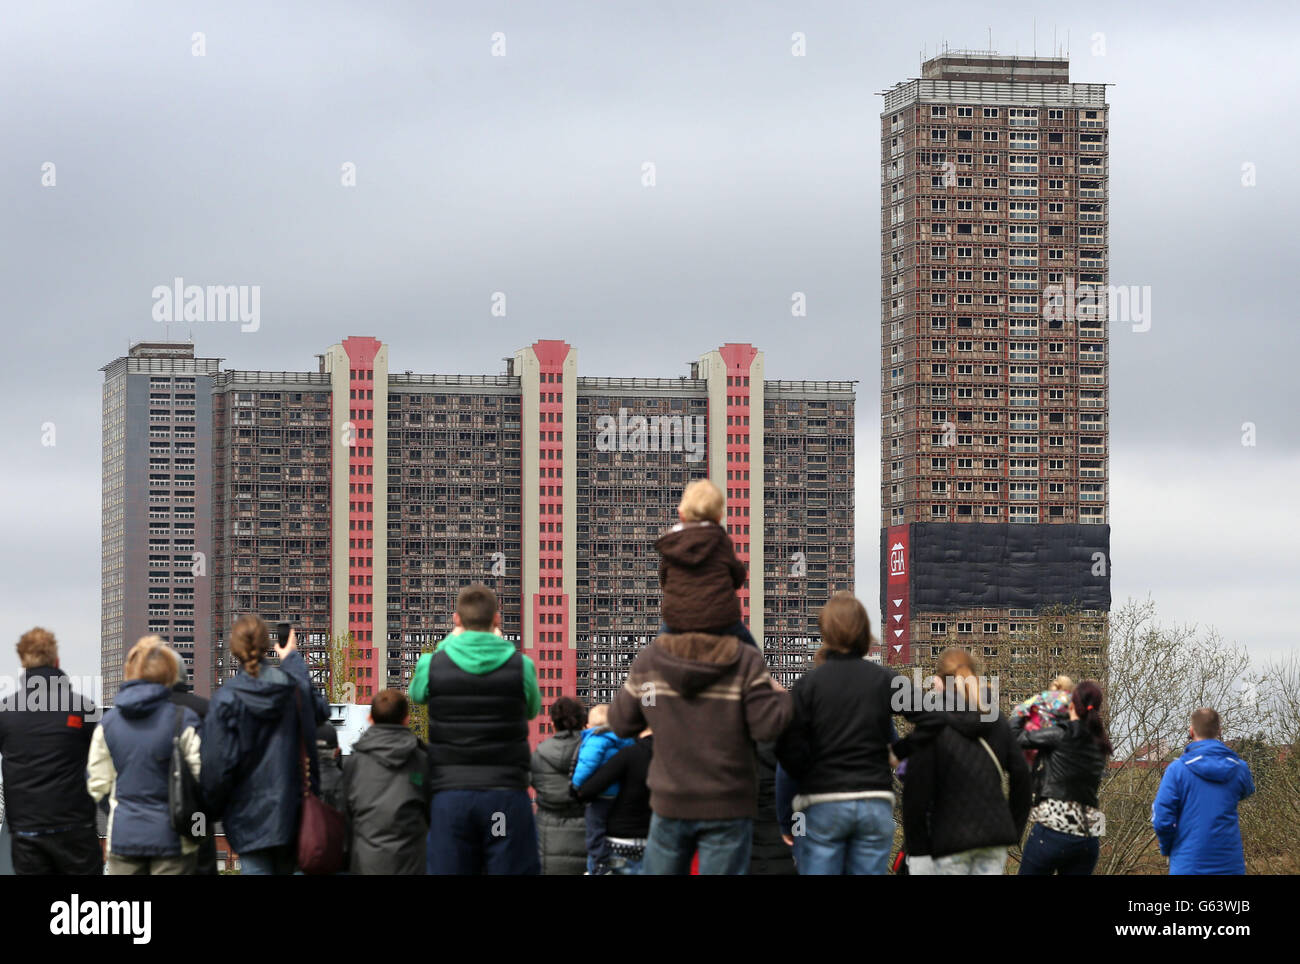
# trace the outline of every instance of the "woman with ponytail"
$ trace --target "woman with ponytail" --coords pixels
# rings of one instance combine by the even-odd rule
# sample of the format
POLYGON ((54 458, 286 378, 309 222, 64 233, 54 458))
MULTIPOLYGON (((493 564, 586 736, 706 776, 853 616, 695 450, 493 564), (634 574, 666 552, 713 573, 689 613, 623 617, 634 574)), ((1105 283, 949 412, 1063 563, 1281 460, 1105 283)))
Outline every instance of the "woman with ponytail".
POLYGON ((201 776, 205 801, 215 817, 220 818, 232 850, 239 854, 243 874, 292 874, 295 869, 295 845, 302 794, 301 741, 306 739, 311 749, 307 754, 312 790, 319 793, 319 775, 315 741, 316 727, 328 717, 323 698, 312 688, 305 662, 297 650, 295 634, 274 649, 279 658, 278 667, 264 662, 271 647, 267 624, 256 615, 245 615, 236 622, 229 635, 229 651, 240 665, 240 673, 228 679, 214 695, 203 723, 201 776))
POLYGON ((1099 857, 1099 838, 1104 832, 1104 816, 1098 807, 1098 792, 1107 759, 1113 752, 1101 715, 1103 697, 1099 684, 1088 679, 1076 685, 1069 703, 1069 722, 1026 732, 1023 717, 1013 721, 1021 749, 1038 751, 1034 775, 1034 806, 1030 814, 1032 829, 1023 849, 1020 875, 1091 875, 1099 857))

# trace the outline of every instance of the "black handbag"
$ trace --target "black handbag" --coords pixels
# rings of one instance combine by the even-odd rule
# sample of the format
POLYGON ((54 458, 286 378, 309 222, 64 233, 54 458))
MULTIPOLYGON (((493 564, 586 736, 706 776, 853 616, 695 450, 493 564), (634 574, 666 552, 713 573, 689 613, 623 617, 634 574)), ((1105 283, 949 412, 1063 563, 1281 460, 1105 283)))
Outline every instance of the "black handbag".
POLYGON ((196 840, 206 836, 206 816, 196 822, 195 817, 201 815, 203 809, 200 803, 198 785, 186 760, 180 744, 182 729, 184 708, 178 704, 175 708, 175 721, 168 775, 168 802, 171 826, 182 838, 196 840))

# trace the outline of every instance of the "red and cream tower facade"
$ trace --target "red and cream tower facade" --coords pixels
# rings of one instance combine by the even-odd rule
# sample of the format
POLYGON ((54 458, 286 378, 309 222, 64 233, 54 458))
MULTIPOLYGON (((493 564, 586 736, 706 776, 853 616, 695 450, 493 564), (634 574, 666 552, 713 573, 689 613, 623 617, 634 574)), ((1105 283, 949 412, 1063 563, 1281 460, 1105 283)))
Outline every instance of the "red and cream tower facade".
MULTIPOLYGON (((521 526, 522 650, 533 659, 539 675, 539 684, 571 695, 577 677, 572 596, 576 565, 576 533, 572 524, 576 511, 576 407, 577 351, 561 340, 542 340, 515 353, 512 373, 519 378, 520 403, 521 526), (544 681, 568 682, 559 686, 544 681)), ((534 745, 548 730, 548 721, 541 716, 532 724, 534 745)))
POLYGON ((384 687, 387 676, 387 642, 388 348, 372 337, 350 337, 331 347, 323 357, 331 388, 333 457, 331 504, 331 618, 335 636, 343 626, 354 642, 352 663, 357 702, 367 703, 384 687))
MULTIPOLYGON (((185 539, 210 537, 206 574, 194 576, 193 596, 211 600, 195 638, 196 681, 201 695, 238 672, 225 638, 234 620, 246 613, 295 624, 317 685, 329 683, 331 641, 350 636, 352 653, 343 674, 355 687, 354 702, 369 703, 384 688, 408 688, 417 659, 447 635, 459 589, 478 581, 492 587, 500 599, 503 634, 534 660, 543 710, 529 728, 533 744, 550 735, 549 706, 564 695, 589 705, 611 701, 637 653, 656 637, 661 620, 656 537, 672 524, 683 487, 695 478, 711 478, 725 494, 727 528, 750 575, 740 593, 743 617, 777 677, 788 686, 806 669, 817 645, 816 614, 829 594, 853 587, 854 382, 766 380, 764 354, 749 344, 726 344, 699 357, 680 377, 579 376, 577 350, 562 340, 542 340, 515 352, 502 374, 391 373, 388 346, 374 337, 349 337, 325 349, 313 371, 247 371, 206 364, 201 392, 186 382, 184 403, 197 395, 200 441, 209 422, 212 473, 211 496, 199 499, 185 539)), ((111 474, 105 475, 105 585, 142 578, 130 552, 115 556, 119 532, 154 535, 158 519, 132 521, 130 506, 156 508, 160 497, 127 475, 120 493, 111 474)), ((152 583, 149 598, 106 596, 105 660, 115 658, 121 647, 116 621, 160 611, 165 597, 188 614, 190 588, 162 590, 152 583)), ((105 402, 106 452, 155 450, 156 423, 136 423, 105 402)), ((106 377, 106 399, 117 385, 106 377)))
POLYGON ((764 557, 763 546, 764 530, 763 507, 764 477, 764 370, 763 353, 749 344, 729 343, 701 357, 698 371, 708 384, 708 454, 709 476, 724 492, 726 507, 725 521, 739 558, 749 570, 749 582, 738 591, 743 619, 756 640, 763 641, 764 557))

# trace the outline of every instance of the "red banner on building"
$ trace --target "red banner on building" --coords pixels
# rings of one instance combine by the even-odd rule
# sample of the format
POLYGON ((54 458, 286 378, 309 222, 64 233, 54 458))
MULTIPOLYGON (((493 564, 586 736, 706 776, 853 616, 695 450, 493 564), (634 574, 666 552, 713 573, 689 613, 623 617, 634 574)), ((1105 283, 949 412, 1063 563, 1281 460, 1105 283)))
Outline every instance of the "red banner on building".
POLYGON ((909 591, 910 566, 909 526, 902 525, 886 528, 886 545, 887 575, 885 583, 886 594, 882 602, 884 625, 882 632, 885 663, 910 663, 909 591))

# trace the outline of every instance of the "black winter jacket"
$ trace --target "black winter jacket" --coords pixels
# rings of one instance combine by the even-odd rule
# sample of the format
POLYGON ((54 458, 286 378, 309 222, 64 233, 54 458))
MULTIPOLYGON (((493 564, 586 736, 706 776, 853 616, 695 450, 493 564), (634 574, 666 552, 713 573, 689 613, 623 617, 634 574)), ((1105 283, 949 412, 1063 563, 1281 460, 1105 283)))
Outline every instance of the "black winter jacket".
POLYGON ((349 867, 352 874, 420 875, 426 872, 425 848, 428 831, 431 776, 426 746, 406 727, 398 724, 373 724, 358 739, 344 763, 340 793, 347 823, 350 858, 349 867))
POLYGON ((776 803, 776 774, 777 762, 774 742, 756 743, 756 757, 759 789, 757 811, 753 826, 749 875, 794 875, 798 872, 793 862, 792 849, 782 838, 783 829, 778 819, 776 803))
POLYGON ((978 711, 929 713, 910 736, 895 746, 895 754, 908 759, 903 792, 904 835, 910 855, 939 857, 984 847, 1019 844, 1030 808, 1030 782, 1027 767, 1004 717, 981 721, 978 711), (1009 778, 1010 798, 1004 796, 1001 772, 980 739, 986 743, 1009 778))
POLYGON ((1106 766, 1105 755, 1077 720, 1032 731, 1023 730, 1024 718, 1018 718, 1013 725, 1020 748, 1038 750, 1033 777, 1034 800, 1053 799, 1076 802, 1089 807, 1097 807, 1099 786, 1106 766))
POLYGON ((776 755, 783 768, 794 778, 803 794, 893 789, 893 778, 888 756, 891 739, 893 680, 896 673, 877 664, 849 654, 833 654, 797 681, 792 691, 794 718, 776 743, 776 755))
POLYGON ((525 668, 522 654, 517 652, 490 672, 472 673, 461 668, 442 646, 433 654, 427 670, 428 742, 434 790, 493 789, 527 790, 530 774, 530 754, 528 744, 528 712, 524 688, 525 668))
POLYGON ((5 819, 10 830, 25 831, 96 825, 96 807, 87 790, 86 775, 90 744, 100 713, 90 700, 72 690, 67 674, 55 667, 28 668, 20 682, 21 689, 6 696, 0 703, 0 752, 6 807, 5 819))
POLYGON ((336 748, 316 748, 316 752, 320 783, 320 798, 328 805, 342 811, 343 807, 342 792, 342 762, 336 754, 336 748))
POLYGON ((606 823, 606 836, 638 840, 648 837, 651 818, 650 793, 648 786, 648 774, 653 755, 653 736, 647 736, 622 749, 585 780, 577 791, 578 798, 588 803, 596 798, 607 788, 617 782, 619 790, 608 813, 606 823))
MULTIPOLYGON (((215 820, 208 814, 207 825, 209 832, 199 839, 199 846, 196 858, 196 875, 211 876, 218 875, 215 841, 215 820)), ((186 682, 178 682, 173 686, 169 700, 175 705, 187 707, 195 712, 201 720, 207 715, 209 700, 188 691, 186 682)))

